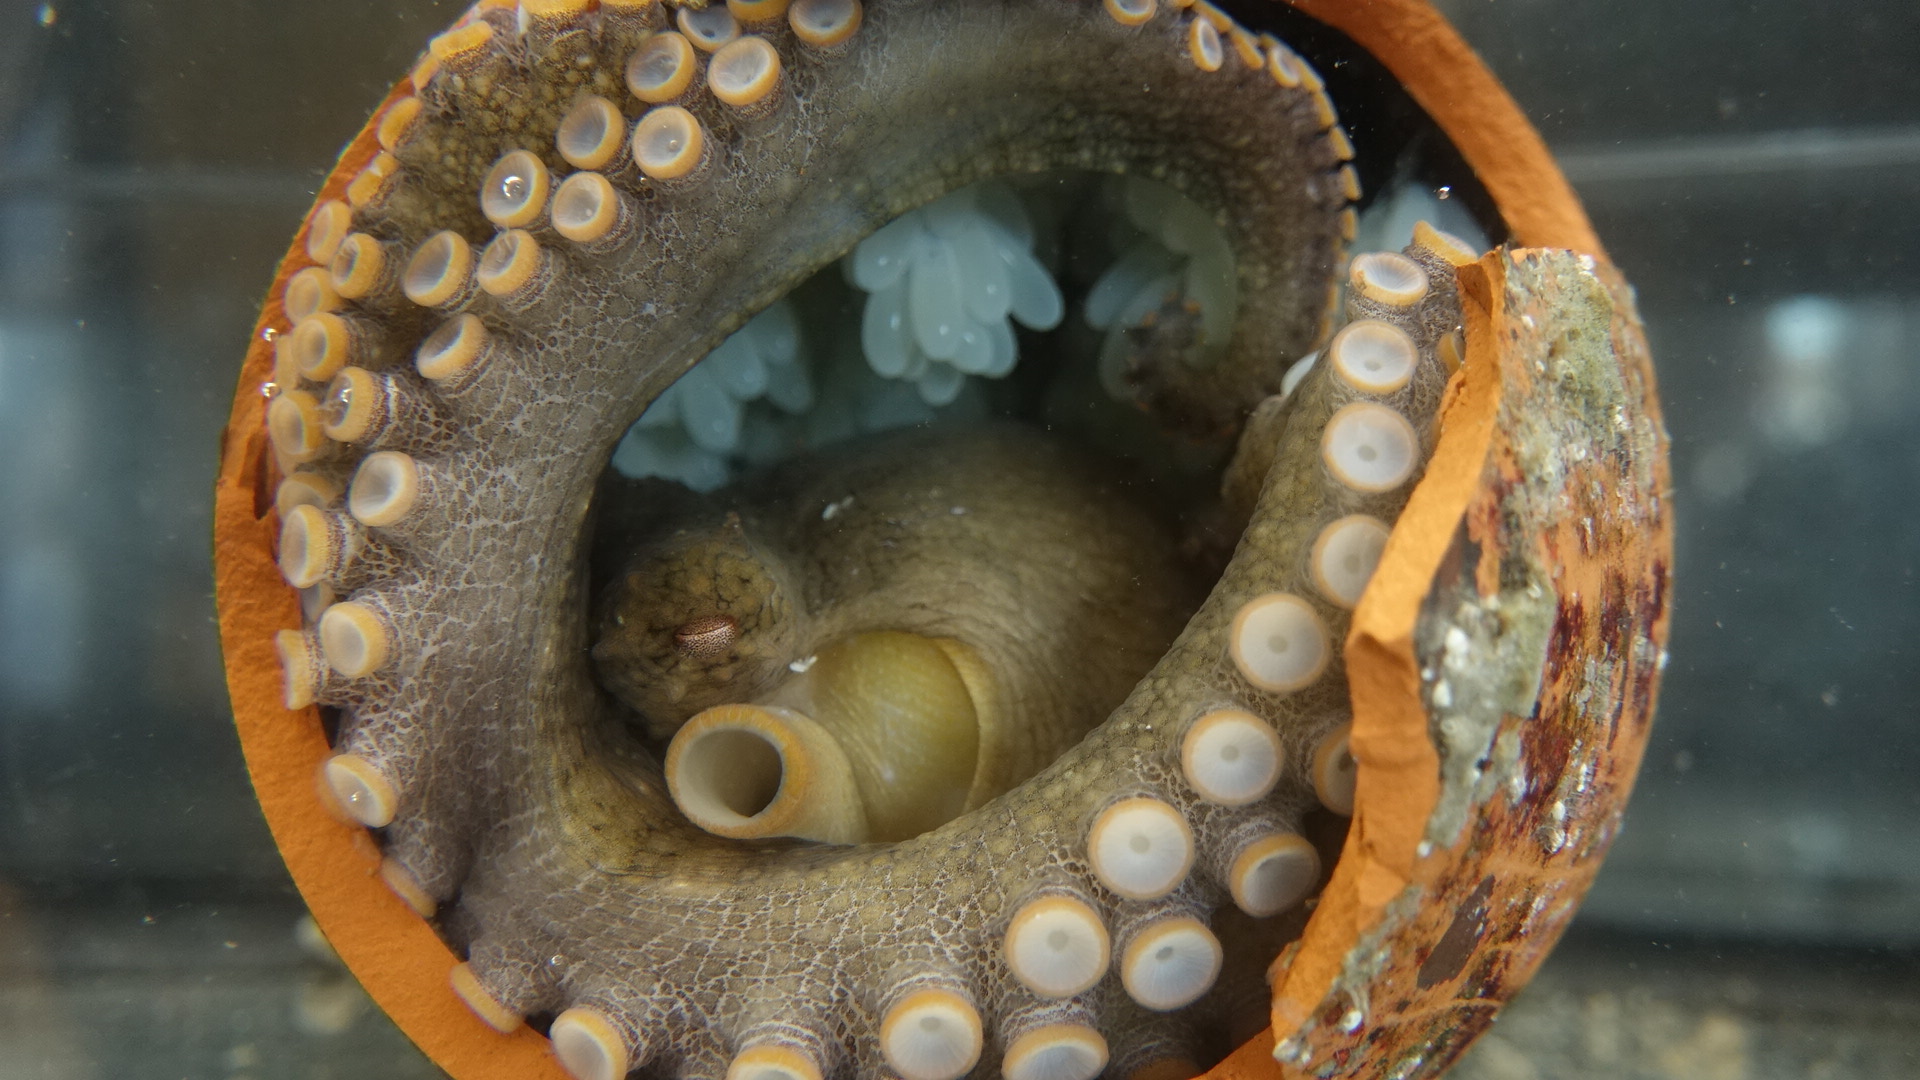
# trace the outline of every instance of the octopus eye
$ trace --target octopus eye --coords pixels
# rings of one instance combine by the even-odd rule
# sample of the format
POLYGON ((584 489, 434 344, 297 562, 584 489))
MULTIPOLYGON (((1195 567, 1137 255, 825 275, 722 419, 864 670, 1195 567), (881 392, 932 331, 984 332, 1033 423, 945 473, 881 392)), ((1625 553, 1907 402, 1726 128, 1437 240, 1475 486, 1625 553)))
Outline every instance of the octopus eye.
POLYGON ((563 1068, 577 1079, 824 1080, 1190 1078, 1249 1040, 1298 1072, 1402 1071, 1447 1059, 1559 930, 1612 829, 1645 733, 1664 641, 1668 526, 1662 432, 1632 301, 1530 130, 1419 5, 1243 4, 1255 26, 1203 1, 922 3, 903 0, 485 0, 435 41, 331 177, 274 289, 225 445, 217 546, 233 698, 271 825, 347 962, 409 974, 395 1015, 468 1080, 563 1068), (1335 98, 1377 121, 1350 139, 1335 98))
POLYGON ((677 628, 673 634, 675 646, 684 655, 691 659, 701 660, 714 658, 724 654, 738 640, 739 628, 736 620, 726 615, 714 615, 691 620, 677 628))

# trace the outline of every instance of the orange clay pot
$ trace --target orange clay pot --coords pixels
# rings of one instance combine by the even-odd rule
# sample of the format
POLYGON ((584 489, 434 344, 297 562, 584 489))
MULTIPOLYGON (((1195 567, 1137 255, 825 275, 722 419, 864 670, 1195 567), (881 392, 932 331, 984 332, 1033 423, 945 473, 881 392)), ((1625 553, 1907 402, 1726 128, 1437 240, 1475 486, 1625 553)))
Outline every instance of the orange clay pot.
MULTIPOLYGON (((1521 246, 1585 253, 1585 264, 1549 264, 1544 253, 1497 251, 1462 270, 1467 360, 1447 395, 1438 450, 1396 529, 1346 642, 1358 767, 1356 809, 1342 855, 1303 935, 1273 965, 1273 1024, 1207 1074, 1219 1080, 1319 1076, 1410 1078, 1437 1074, 1465 1047, 1548 954, 1596 871, 1631 788, 1648 733, 1667 633, 1671 540, 1665 446, 1648 355, 1624 285, 1609 265, 1575 196, 1523 115, 1465 43, 1425 0, 1285 0, 1350 37, 1380 60, 1463 153, 1521 246), (1441 755, 1430 732, 1414 631, 1424 605, 1440 595, 1494 595, 1503 558, 1523 552, 1551 570, 1560 603, 1533 708, 1509 710, 1500 730, 1528 781, 1524 799, 1502 791, 1471 800, 1467 825, 1449 847, 1422 840, 1442 798, 1441 755), (1536 432, 1519 431, 1515 416, 1557 406, 1546 368, 1533 362, 1552 348, 1554 286, 1569 271, 1613 298, 1607 337, 1629 393, 1637 475, 1603 455, 1574 455, 1553 490, 1564 501, 1550 519, 1522 496, 1536 432)), ((281 268, 249 349, 223 442, 216 496, 215 554, 220 622, 235 720, 262 808, 292 875, 320 926, 377 1002, 434 1061, 460 1080, 566 1080, 542 1036, 524 1026, 504 1037, 486 1026, 446 988, 457 956, 380 881, 377 845, 364 829, 314 814, 313 776, 329 750, 315 709, 285 710, 273 632, 300 624, 296 596, 275 567, 274 476, 259 390, 273 362, 267 328, 285 324, 278 298, 306 247, 304 231, 281 268)), ((336 200, 379 149, 371 123, 347 147, 317 198, 336 200)))

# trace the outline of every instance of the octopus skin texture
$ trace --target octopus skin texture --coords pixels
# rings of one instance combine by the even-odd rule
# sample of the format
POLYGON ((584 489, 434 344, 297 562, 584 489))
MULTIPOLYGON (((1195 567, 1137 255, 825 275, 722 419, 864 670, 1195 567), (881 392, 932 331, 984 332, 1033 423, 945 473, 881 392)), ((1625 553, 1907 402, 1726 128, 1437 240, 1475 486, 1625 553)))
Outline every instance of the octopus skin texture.
MULTIPOLYGON (((955 431, 919 431, 861 441, 851 450, 803 457, 661 519, 655 485, 617 483, 600 497, 608 517, 629 508, 639 535, 602 520, 601 544, 622 556, 603 592, 593 652, 601 683, 633 708, 655 738, 671 738, 701 714, 720 709, 695 727, 742 730, 720 717, 741 702, 778 702, 783 712, 744 719, 778 737, 817 717, 833 728, 862 796, 815 789, 814 800, 846 803, 851 817, 833 840, 907 840, 982 804, 1039 771, 1096 726, 1162 654, 1201 595, 1166 527, 1114 482, 1099 459, 1076 454, 1020 425, 955 431)), ((744 801, 800 803, 792 770, 769 763, 764 792, 744 801)), ((709 746, 730 790, 741 784, 738 735, 721 735, 709 746)), ((732 836, 825 835, 736 821, 723 810, 732 836)), ((665 754, 671 787, 695 741, 688 731, 665 754)))
MULTIPOLYGON (((1428 227, 1404 251, 1345 256, 1356 229, 1353 147, 1309 61, 1206 4, 1057 0, 667 3, 484 2, 433 43, 329 181, 270 297, 224 453, 216 560, 237 714, 279 716, 282 730, 246 736, 264 807, 322 923, 363 978, 406 984, 383 999, 457 1076, 560 1067, 581 1080, 637 1075, 728 1080, 1187 1077, 1228 1056, 1223 1075, 1426 1076, 1443 1068, 1546 952, 1610 841, 1645 738, 1664 643, 1669 545, 1663 436, 1630 292, 1603 260, 1554 249, 1477 250, 1428 227), (1062 170, 1154 177, 1210 212, 1232 248, 1239 301, 1230 342, 1202 361, 1150 321, 1127 386, 1160 427, 1234 447, 1218 503, 1238 539, 1196 610, 1178 543, 1038 436, 895 437, 692 503, 638 489, 632 530, 602 473, 616 443, 651 401, 749 318, 891 219, 976 181, 1062 170), (727 839, 696 827, 670 795, 661 741, 717 707, 805 702, 812 662, 873 633, 955 642, 985 773, 937 824, 862 844, 727 839), (981 492, 933 561, 887 555, 887 529, 935 502, 1024 467, 1037 494, 981 492), (958 576, 1080 545, 1100 572, 979 600, 958 576), (662 559, 678 567, 745 567, 750 604, 724 610, 712 573, 661 601, 662 559), (327 912, 394 901, 411 910, 361 941, 327 912), (653 644, 622 645, 624 589, 658 608, 653 644), (391 890, 386 899, 302 871, 324 855, 391 890), (282 821, 337 816, 314 846, 292 843, 282 821), (908 565, 889 589, 845 578, 908 565), (1320 359, 1284 392, 1287 366, 1316 350, 1320 359), (271 670, 278 700, 259 704, 255 669, 271 670), (1000 763, 997 730, 1026 745, 1000 763), (1158 565, 1157 592, 1124 587, 1158 565)), ((1591 239, 1523 208, 1508 214, 1516 238, 1591 239)))

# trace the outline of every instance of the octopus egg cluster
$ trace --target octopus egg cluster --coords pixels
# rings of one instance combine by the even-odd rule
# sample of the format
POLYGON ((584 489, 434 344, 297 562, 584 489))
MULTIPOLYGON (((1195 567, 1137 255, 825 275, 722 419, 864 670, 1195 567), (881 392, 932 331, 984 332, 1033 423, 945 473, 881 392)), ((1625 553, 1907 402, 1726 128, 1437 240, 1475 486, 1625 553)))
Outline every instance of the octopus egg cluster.
POLYGON ((1018 351, 1011 322, 1044 332, 1060 323, 1064 301, 1052 278, 1032 253, 1033 229, 1016 195, 1001 185, 970 187, 895 220, 859 243, 847 264, 850 281, 869 295, 864 306, 861 341, 869 362, 880 376, 913 381, 928 405, 946 405, 958 395, 964 375, 1000 378, 1012 371, 1018 351))

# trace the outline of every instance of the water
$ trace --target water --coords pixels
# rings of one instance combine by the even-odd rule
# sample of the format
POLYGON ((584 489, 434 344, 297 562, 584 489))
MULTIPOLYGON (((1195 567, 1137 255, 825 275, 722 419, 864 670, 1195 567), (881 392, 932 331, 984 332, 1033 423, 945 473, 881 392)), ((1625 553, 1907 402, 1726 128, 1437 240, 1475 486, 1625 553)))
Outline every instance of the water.
MULTIPOLYGON (((1680 524, 1674 632, 1660 719, 1625 829, 1570 938, 1465 1069, 1483 1077, 1689 1075, 1690 1062, 1735 1060, 1745 1077, 1915 1075, 1920 873, 1916 733, 1920 453, 1920 269, 1909 249, 1920 224, 1911 178, 1920 161, 1920 8, 1891 2, 1809 6, 1789 0, 1588 5, 1458 0, 1446 5, 1562 157, 1611 253, 1640 291, 1672 432, 1680 524)), ((334 968, 297 943, 299 908, 260 820, 231 731, 212 625, 207 543, 214 453, 257 302, 300 213, 341 143, 453 4, 317 1, 264 4, 18 6, 0 15, 0 494, 0 816, 0 1077, 436 1075, 334 968)))

